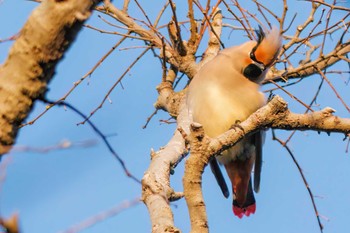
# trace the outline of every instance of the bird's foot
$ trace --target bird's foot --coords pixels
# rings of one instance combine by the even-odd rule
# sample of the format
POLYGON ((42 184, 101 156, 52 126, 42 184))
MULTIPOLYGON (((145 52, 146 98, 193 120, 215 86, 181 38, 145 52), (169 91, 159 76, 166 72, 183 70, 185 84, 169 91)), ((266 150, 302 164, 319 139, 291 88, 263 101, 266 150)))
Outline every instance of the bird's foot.
POLYGON ((231 126, 229 129, 231 130, 231 129, 235 130, 235 128, 238 128, 242 130, 243 131, 244 131, 243 127, 240 125, 241 121, 240 120, 236 120, 236 122, 232 125, 231 126))

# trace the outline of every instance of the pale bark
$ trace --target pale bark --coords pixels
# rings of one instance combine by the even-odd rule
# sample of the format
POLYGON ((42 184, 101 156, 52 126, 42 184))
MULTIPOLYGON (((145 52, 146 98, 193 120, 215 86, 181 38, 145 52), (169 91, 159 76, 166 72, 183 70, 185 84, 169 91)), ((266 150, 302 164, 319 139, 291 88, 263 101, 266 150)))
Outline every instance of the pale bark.
MULTIPOLYGON (((152 233, 175 232, 179 232, 181 231, 174 226, 174 221, 173 214, 170 207, 169 202, 173 200, 176 200, 182 197, 182 193, 174 192, 170 185, 170 175, 171 171, 182 158, 188 153, 185 140, 180 130, 176 130, 172 138, 169 143, 157 152, 151 152, 151 163, 142 180, 142 198, 148 209, 152 224, 152 233)), ((177 117, 178 127, 180 129, 180 128, 185 132, 189 132, 188 127, 190 123, 187 109, 185 106, 185 100, 182 98, 180 107, 181 111, 177 117)))
POLYGON ((92 8, 100 1, 82 0, 68 0, 64 1, 52 0, 46 0, 41 3, 33 12, 20 32, 19 36, 10 50, 8 57, 4 64, 0 68, 0 144, 0 155, 8 152, 15 141, 19 126, 26 118, 31 110, 36 99, 41 98, 46 92, 48 83, 52 78, 54 74, 56 65, 75 38, 82 26, 84 21, 89 18, 92 8))

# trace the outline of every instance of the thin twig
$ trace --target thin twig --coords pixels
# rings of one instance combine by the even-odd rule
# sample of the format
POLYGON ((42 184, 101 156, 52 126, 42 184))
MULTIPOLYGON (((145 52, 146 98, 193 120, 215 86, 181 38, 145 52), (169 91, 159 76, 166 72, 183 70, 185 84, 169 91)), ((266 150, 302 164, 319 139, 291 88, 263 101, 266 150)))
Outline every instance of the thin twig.
POLYGON ((223 0, 222 1, 226 7, 227 9, 234 17, 243 27, 246 32, 249 39, 252 40, 253 40, 253 38, 251 34, 250 33, 250 29, 246 27, 246 26, 240 18, 234 13, 226 2, 227 1, 223 0))
POLYGON ((116 86, 121 83, 122 80, 125 76, 131 69, 140 59, 144 55, 150 50, 150 48, 146 48, 130 65, 119 78, 112 86, 107 93, 99 105, 99 106, 96 107, 84 121, 78 123, 78 125, 83 124, 89 119, 100 109, 101 109, 106 100, 110 97, 109 96, 116 86))
POLYGON ((94 225, 107 219, 115 216, 125 210, 135 206, 141 203, 140 198, 138 197, 131 200, 127 200, 116 206, 112 208, 102 212, 94 216, 88 218, 68 228, 67 230, 61 231, 58 233, 77 233, 82 231, 94 225))
POLYGON ((210 27, 211 31, 215 36, 219 42, 222 48, 225 48, 225 46, 221 39, 220 38, 217 34, 212 25, 210 19, 209 19, 207 14, 203 8, 201 8, 200 3, 199 5, 197 1, 194 1, 194 2, 196 5, 201 11, 204 16, 205 19, 210 27))
POLYGON ((44 102, 50 104, 56 104, 56 106, 63 106, 67 107, 79 115, 84 119, 84 122, 87 122, 92 128, 97 135, 101 138, 107 147, 108 149, 117 160, 120 164, 126 175, 128 177, 140 184, 142 182, 131 173, 129 171, 127 168, 125 163, 122 158, 118 155, 109 142, 107 138, 92 121, 87 118, 88 117, 75 107, 67 102, 63 101, 58 101, 60 102, 55 101, 51 101, 43 99, 41 100, 44 102))
POLYGON ((323 233, 323 226, 321 222, 319 213, 317 209, 316 202, 315 204, 314 196, 310 187, 303 172, 303 171, 295 157, 293 153, 287 145, 287 144, 275 136, 274 130, 273 133, 273 140, 277 141, 281 146, 285 148, 292 159, 294 163, 297 167, 298 171, 302 178, 305 186, 309 194, 313 207, 318 223, 319 227, 321 233, 323 233))
POLYGON ((154 116, 157 114, 158 110, 159 109, 155 109, 153 113, 148 117, 145 124, 142 128, 145 129, 146 128, 153 117, 154 116))
POLYGON ((85 148, 90 147, 96 145, 96 141, 94 140, 86 140, 78 142, 72 142, 68 140, 63 140, 57 144, 50 146, 39 147, 27 146, 14 146, 11 151, 11 155, 13 153, 27 152, 42 153, 48 153, 52 151, 70 149, 76 147, 80 147, 85 148))
POLYGON ((324 78, 325 80, 331 88, 335 94, 336 96, 341 102, 347 110, 349 112, 350 112, 350 108, 349 107, 340 95, 336 89, 326 76, 318 67, 315 67, 316 70, 317 68, 318 73, 322 76, 323 80, 324 78))
POLYGON ((157 28, 158 24, 166 9, 169 5, 170 3, 168 0, 166 3, 160 11, 154 23, 154 28, 155 26, 158 30, 160 28, 157 28))
POLYGON ((294 95, 293 94, 289 92, 281 86, 272 80, 270 82, 277 86, 278 88, 284 92, 293 99, 300 103, 302 105, 307 109, 308 109, 312 112, 314 111, 306 104, 294 95))
POLYGON ((56 103, 53 103, 47 106, 46 106, 45 110, 32 120, 26 123, 19 126, 19 128, 21 128, 27 125, 31 125, 33 124, 55 105, 60 102, 66 100, 66 99, 75 89, 79 84, 83 82, 86 78, 91 76, 93 73, 103 62, 113 51, 123 43, 126 38, 127 37, 123 37, 101 58, 86 74, 77 81, 75 82, 74 83, 73 87, 62 97, 59 99, 58 99, 56 103))
MULTIPOLYGON (((322 78, 319 86, 314 96, 309 105, 311 109, 311 106, 315 103, 320 92, 323 84, 324 83, 324 79, 323 80, 322 78)), ((296 132, 296 130, 294 130, 290 135, 285 142, 287 144, 291 139, 296 132)), ((309 111, 309 109, 306 109, 305 113, 308 113, 309 111)))

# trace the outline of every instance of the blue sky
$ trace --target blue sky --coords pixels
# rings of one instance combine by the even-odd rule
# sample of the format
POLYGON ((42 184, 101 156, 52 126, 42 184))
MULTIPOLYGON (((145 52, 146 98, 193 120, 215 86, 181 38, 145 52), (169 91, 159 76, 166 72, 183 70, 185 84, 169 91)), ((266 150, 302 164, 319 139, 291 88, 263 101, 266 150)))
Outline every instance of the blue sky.
MULTIPOLYGON (((0 212, 2 216, 8 216, 15 212, 19 213, 22 233, 56 233, 87 218, 140 195, 141 186, 125 176, 120 166, 97 136, 87 124, 76 126, 82 119, 71 111, 57 107, 52 109, 34 124, 23 128, 20 133, 16 144, 37 147, 45 147, 57 144, 63 140, 75 142, 90 140, 96 140, 98 145, 88 148, 75 148, 42 154, 38 153, 11 153, 8 157, 7 176, 0 193, 0 212)), ((260 193, 256 195, 257 203, 257 213, 249 218, 239 219, 234 217, 231 210, 231 200, 224 199, 211 173, 207 170, 204 175, 203 186, 211 232, 257 232, 310 233, 319 232, 317 223, 307 191, 295 166, 286 151, 271 139, 271 130, 266 136, 262 182, 260 193)), ((124 90, 119 85, 110 96, 112 103, 106 102, 103 107, 92 117, 92 121, 106 134, 117 134, 109 139, 132 173, 140 179, 148 166, 150 149, 157 149, 168 142, 175 128, 175 124, 169 125, 159 123, 159 119, 168 119, 168 114, 159 112, 146 129, 141 129, 147 118, 153 111, 153 104, 157 98, 156 85, 160 83, 162 72, 158 62, 149 52, 123 80, 124 90)), ((316 132, 304 131, 296 134, 290 145, 302 168, 315 195, 319 196, 316 201, 320 214, 328 217, 329 221, 322 219, 325 228, 324 232, 347 232, 350 206, 350 189, 348 180, 350 176, 350 161, 349 154, 345 153, 347 141, 343 141, 344 136, 340 134, 320 135, 316 132)), ((48 98, 54 100, 62 96, 119 40, 117 36, 103 34, 84 28, 73 45, 58 66, 56 74, 49 87, 48 98)), ((143 49, 131 49, 114 52, 92 76, 78 87, 67 100, 86 114, 96 108, 108 90, 135 58, 141 53, 143 49)), ((84 231, 88 233, 119 232, 150 232, 151 227, 146 207, 142 203, 84 231)), ((32 10, 38 4, 27 1, 17 1, 2 0, 0 4, 0 38, 6 38, 18 32, 32 10)), ((316 75, 288 89, 298 97, 306 102, 310 102, 320 82, 320 78, 316 75)), ((337 110, 336 115, 343 117, 350 117, 348 112, 325 83, 318 99, 319 108, 330 106, 337 110)), ((184 199, 172 204, 177 226, 185 232, 189 232, 189 221, 184 199)), ((330 80, 335 85, 345 101, 349 102, 350 98, 349 86, 344 84, 349 76, 329 75, 330 80)), ((298 11, 297 21, 302 22, 306 16, 299 10, 307 8, 308 2, 290 1, 289 20, 298 11)), ((171 179, 172 185, 177 191, 182 191, 183 164, 180 163, 171 179)), ((229 31, 225 29, 223 39, 226 46, 238 44, 246 40, 241 34, 235 32, 228 38, 229 31)), ((291 111, 303 113, 306 109, 281 92, 276 92, 288 100, 291 111)), ((0 43, 0 62, 5 61, 11 42, 0 43)), ((109 29, 97 16, 96 12, 88 24, 109 29)), ((32 119, 45 109, 45 104, 37 103, 28 120, 32 119)), ((139 1, 152 13, 163 7, 139 1)), ((178 3, 179 16, 185 16, 186 6, 178 3)), ((277 131, 278 135, 284 140, 291 132, 277 131)), ((271 10, 279 11, 281 3, 271 4, 271 10)), ((332 68, 344 70, 349 68, 343 63, 332 68)), ((136 41, 131 41, 120 47, 135 45, 136 41)), ((130 8, 131 15, 141 15, 130 8)), ((264 86, 265 91, 273 86, 264 86)))

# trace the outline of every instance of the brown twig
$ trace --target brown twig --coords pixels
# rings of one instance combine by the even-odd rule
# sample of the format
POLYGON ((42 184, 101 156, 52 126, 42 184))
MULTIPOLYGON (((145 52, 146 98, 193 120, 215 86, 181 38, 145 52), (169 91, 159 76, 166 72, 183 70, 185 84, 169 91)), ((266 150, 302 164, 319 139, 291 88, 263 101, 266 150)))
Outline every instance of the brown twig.
POLYGON ((317 70, 322 77, 326 81, 333 91, 338 99, 340 100, 343 105, 347 110, 349 112, 350 112, 350 108, 349 107, 340 95, 336 89, 329 80, 326 76, 320 69, 316 67, 317 70))
POLYGON ((101 58, 100 59, 86 74, 77 81, 75 82, 74 83, 73 87, 63 96, 54 103, 51 104, 46 106, 45 110, 32 120, 19 126, 20 128, 28 125, 32 125, 48 111, 54 106, 60 102, 64 101, 75 89, 79 84, 83 82, 86 78, 91 76, 93 73, 103 62, 113 51, 123 43, 126 38, 127 37, 123 37, 101 58))
POLYGON ((313 112, 313 110, 306 104, 294 95, 278 84, 272 80, 270 82, 277 86, 278 88, 284 92, 290 97, 295 100, 302 105, 307 109, 313 112))
POLYGON ((0 43, 12 41, 16 40, 19 36, 19 33, 16 33, 16 34, 4 39, 0 39, 0 43))
POLYGON ((102 133, 96 125, 89 119, 88 119, 86 115, 82 113, 82 112, 72 105, 66 102, 62 101, 58 102, 50 101, 43 99, 44 102, 50 104, 56 103, 57 106, 63 106, 67 107, 76 113, 84 119, 84 122, 87 122, 98 136, 100 137, 111 153, 117 160, 120 164, 126 176, 130 178, 140 184, 142 182, 132 174, 127 168, 125 163, 122 158, 118 155, 109 142, 106 135, 102 133))
POLYGON ((138 197, 131 200, 127 200, 110 209, 104 211, 94 216, 88 218, 68 228, 67 230, 61 231, 58 233, 76 233, 80 232, 97 224, 98 223, 115 216, 124 211, 141 203, 139 197, 138 197))
POLYGON ((176 13, 176 7, 172 0, 169 0, 171 8, 173 15, 172 19, 173 19, 176 29, 176 35, 177 37, 175 43, 176 46, 175 47, 180 55, 180 56, 184 56, 187 54, 187 50, 185 45, 184 44, 182 39, 180 27, 178 21, 178 19, 176 13))
POLYGON ((247 11, 245 11, 240 5, 237 0, 230 0, 233 1, 234 6, 240 11, 242 16, 246 23, 247 27, 248 28, 250 33, 249 33, 253 38, 257 39, 255 34, 254 31, 253 27, 251 25, 249 19, 248 21, 246 14, 245 16, 245 12, 249 12, 247 11))
POLYGON ((153 117, 154 116, 157 114, 158 110, 159 109, 155 109, 153 113, 148 117, 145 124, 142 128, 145 129, 146 128, 153 117))
MULTIPOLYGON (((324 79, 321 79, 320 85, 319 86, 314 96, 309 105, 310 108, 306 109, 305 114, 309 112, 309 109, 311 109, 312 105, 315 103, 320 92, 323 84, 324 83, 324 79)), ((294 130, 290 135, 285 142, 287 145, 288 143, 292 138, 293 136, 296 132, 296 130, 294 130)))
POLYGON ((214 34, 216 38, 219 42, 222 48, 225 48, 225 46, 223 42, 221 41, 220 37, 216 32, 216 31, 213 26, 207 14, 203 8, 201 8, 200 3, 199 5, 197 1, 194 2, 196 5, 201 11, 210 28, 212 33, 214 34))
POLYGON ((246 32, 249 39, 252 40, 253 40, 253 36, 249 33, 251 33, 251 29, 249 28, 247 28, 247 27, 239 17, 234 13, 226 2, 227 1, 223 0, 222 1, 226 7, 227 9, 234 17, 242 26, 246 32))
POLYGON ((302 179, 307 190, 312 203, 315 214, 318 222, 319 228, 321 233, 323 232, 323 226, 321 222, 319 213, 317 209, 316 202, 315 204, 314 196, 310 187, 303 172, 303 171, 295 157, 293 153, 288 146, 286 142, 284 142, 275 136, 274 130, 273 133, 273 140, 277 141, 281 146, 285 148, 292 159, 295 165, 296 165, 300 175, 301 175, 302 179))
POLYGON ((190 47, 194 47, 197 41, 198 36, 197 32, 198 30, 197 26, 197 22, 195 20, 194 15, 193 4, 193 0, 188 0, 188 16, 190 20, 190 30, 191 34, 190 35, 190 40, 189 38, 188 43, 190 47))
POLYGON ((330 4, 324 1, 325 0, 318 1, 320 0, 302 0, 300 1, 305 1, 315 3, 321 4, 329 7, 336 10, 346 11, 350 12, 350 8, 340 6, 336 6, 335 3, 336 3, 334 0, 333 4, 330 4))
POLYGON ((29 152, 38 153, 48 153, 52 151, 70 149, 75 147, 82 148, 86 148, 94 146, 97 144, 96 140, 86 140, 78 142, 74 142, 67 140, 63 140, 57 144, 50 146, 39 147, 27 146, 22 146, 18 145, 13 147, 10 154, 15 153, 29 152))
POLYGON ((154 23, 154 27, 156 27, 157 29, 158 24, 166 9, 169 5, 170 3, 168 0, 160 11, 154 23))
POLYGON ((90 115, 81 122, 78 123, 78 125, 83 124, 85 124, 87 120, 88 120, 100 109, 101 109, 106 100, 110 97, 109 96, 116 86, 121 83, 122 80, 125 76, 138 61, 150 50, 150 48, 146 48, 129 66, 124 72, 112 86, 104 97, 101 102, 90 114, 90 115))

